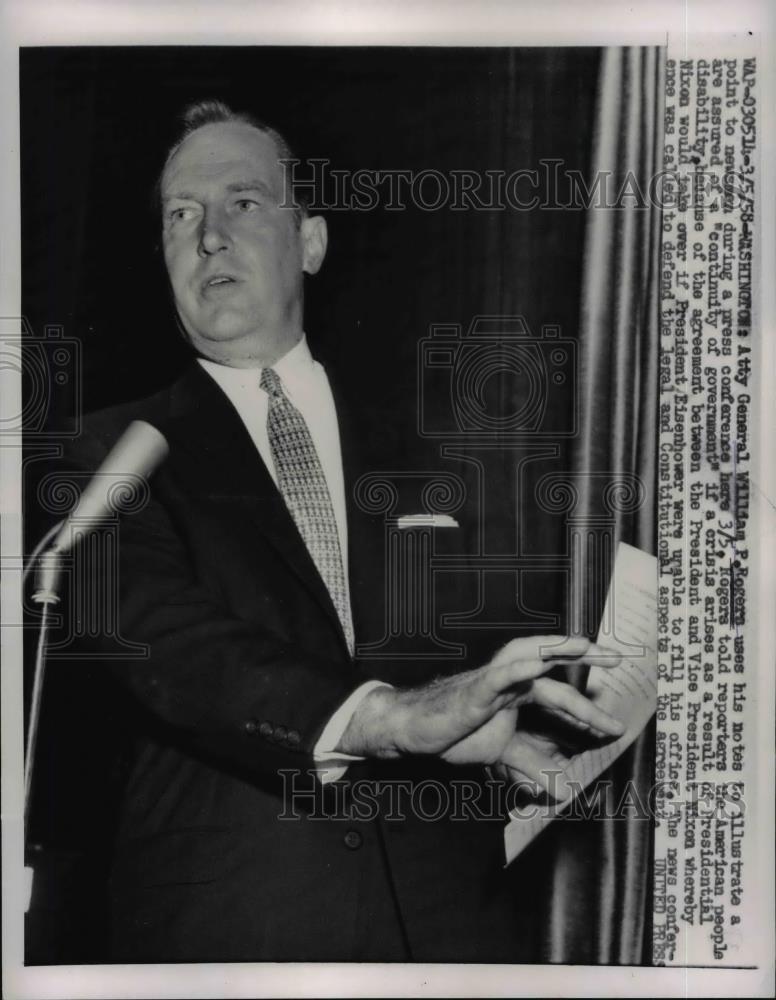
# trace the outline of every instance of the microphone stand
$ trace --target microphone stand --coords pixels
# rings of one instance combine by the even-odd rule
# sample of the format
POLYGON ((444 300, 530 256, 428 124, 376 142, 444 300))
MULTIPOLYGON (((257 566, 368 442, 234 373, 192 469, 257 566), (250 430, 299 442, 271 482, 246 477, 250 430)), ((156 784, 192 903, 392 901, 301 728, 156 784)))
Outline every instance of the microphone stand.
MULTIPOLYGON (((22 581, 23 588, 31 570, 36 567, 36 585, 31 600, 42 608, 25 752, 24 779, 24 843, 26 848, 40 713, 46 662, 46 655, 52 608, 60 601, 58 592, 64 556, 75 540, 66 537, 74 516, 79 515, 87 531, 93 529, 98 520, 116 507, 110 491, 111 485, 131 483, 146 478, 167 455, 169 447, 163 435, 151 425, 141 420, 132 422, 110 451, 82 494, 74 510, 69 517, 49 530, 33 551, 24 570, 22 581)), ((33 885, 29 882, 28 910, 33 885)))
POLYGON ((42 612, 35 660, 34 675, 25 752, 24 783, 24 821, 25 843, 30 806, 36 748, 43 687, 45 676, 47 643, 51 619, 51 610, 59 601, 58 589, 62 566, 62 555, 54 548, 44 553, 40 560, 36 575, 36 589, 31 598, 34 603, 41 606, 42 612))
POLYGON ((35 590, 30 599, 42 609, 36 652, 31 700, 28 723, 24 762, 24 785, 23 830, 25 854, 25 870, 27 874, 27 896, 25 912, 30 908, 35 870, 27 864, 28 830, 40 714, 46 666, 46 656, 52 608, 60 601, 58 591, 62 568, 62 555, 55 545, 46 551, 42 551, 55 533, 59 532, 65 522, 59 522, 50 529, 37 545, 24 570, 22 581, 23 586, 31 570, 36 567, 35 590))

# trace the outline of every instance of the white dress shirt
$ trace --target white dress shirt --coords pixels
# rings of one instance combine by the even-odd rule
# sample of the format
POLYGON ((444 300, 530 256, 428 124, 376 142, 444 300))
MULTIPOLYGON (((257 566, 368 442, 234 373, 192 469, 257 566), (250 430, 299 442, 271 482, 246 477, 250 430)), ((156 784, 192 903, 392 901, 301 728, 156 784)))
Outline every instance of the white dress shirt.
MULTIPOLYGON (((339 538, 349 605, 348 558, 348 543, 345 490, 338 422, 332 393, 324 368, 313 359, 304 335, 297 344, 272 366, 279 378, 287 397, 305 420, 318 456, 331 498, 339 538)), ((235 368, 198 357, 199 364, 218 384, 237 411, 276 485, 277 479, 267 428, 268 396, 260 386, 262 368, 235 368)), ((363 759, 335 752, 334 749, 359 703, 373 688, 388 685, 370 680, 355 690, 329 720, 314 749, 314 756, 320 780, 324 782, 336 780, 343 776, 350 761, 363 759)))
MULTIPOLYGON (((325 371, 312 357, 304 335, 293 348, 272 366, 279 378, 289 400, 302 415, 309 431, 324 474, 334 510, 347 585, 348 544, 345 493, 338 423, 334 401, 325 371)), ((235 368, 199 358, 199 363, 216 381, 238 412, 276 485, 277 479, 267 428, 268 396, 260 386, 262 368, 235 368)))

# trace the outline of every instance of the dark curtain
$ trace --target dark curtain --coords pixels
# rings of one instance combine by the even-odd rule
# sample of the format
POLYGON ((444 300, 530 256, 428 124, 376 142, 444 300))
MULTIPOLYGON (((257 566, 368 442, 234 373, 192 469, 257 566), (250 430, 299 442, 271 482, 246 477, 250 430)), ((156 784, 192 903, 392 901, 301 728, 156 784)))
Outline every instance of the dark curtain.
MULTIPOLYGON (((662 170, 664 53, 662 49, 608 49, 603 56, 598 94, 592 173, 609 173, 613 180, 611 190, 620 194, 613 210, 594 208, 588 213, 580 334, 581 349, 582 431, 574 460, 577 470, 609 470, 614 477, 621 474, 637 477, 643 488, 644 501, 617 520, 617 537, 655 554, 656 548, 655 476, 659 325, 658 283, 660 216, 653 180, 662 170)), ((581 501, 591 511, 596 500, 588 493, 581 501)))
MULTIPOLYGON (((650 182, 662 168, 663 49, 608 49, 602 57, 593 142, 592 171, 610 174, 613 192, 633 192, 613 208, 593 208, 588 212, 580 332, 581 431, 573 450, 573 464, 579 489, 577 517, 588 528, 604 522, 610 543, 604 560, 592 558, 592 546, 582 546, 575 586, 585 593, 608 579, 617 542, 622 540, 656 555, 656 452, 659 336, 658 279, 660 212, 649 200, 650 182), (617 490, 621 502, 611 499, 617 490)), ((573 828, 560 835, 552 871, 552 911, 546 948, 549 961, 619 964, 650 962, 649 895, 652 831, 648 816, 635 808, 622 818, 598 820, 582 851, 573 828), (584 923, 566 918, 583 907, 589 918, 584 923)), ((614 768, 604 801, 613 812, 628 780, 640 802, 647 806, 653 771, 654 731, 650 726, 614 768)), ((591 609, 597 621, 603 605, 601 600, 591 609)))
MULTIPOLYGON (((654 54, 590 49, 137 49, 25 50, 21 57, 23 281, 24 311, 36 336, 51 322, 79 341, 83 361, 77 373, 87 409, 147 394, 169 381, 186 358, 169 307, 149 195, 177 113, 188 101, 215 95, 280 127, 300 156, 326 157, 338 170, 471 171, 536 171, 536 182, 521 181, 516 193, 530 207, 427 211, 407 203, 402 210, 329 211, 330 248, 325 267, 307 288, 306 328, 315 353, 357 394, 365 370, 372 390, 362 409, 378 469, 447 469, 464 478, 482 557, 501 561, 500 568, 450 574, 439 600, 437 628, 443 640, 465 644, 469 663, 480 663, 511 637, 569 628, 568 516, 535 502, 542 482, 586 467, 637 472, 648 490, 650 396, 656 343, 648 326, 654 280, 644 214, 617 221, 570 204, 563 172, 576 170, 589 182, 592 166, 612 149, 621 164, 632 147, 643 167, 655 142, 654 54), (519 318, 530 344, 547 361, 559 339, 582 365, 582 378, 548 383, 540 435, 448 445, 424 433, 417 386, 431 374, 419 361, 419 346, 435 323, 467 328, 476 316, 495 317, 502 334, 519 318), (618 101, 616 84, 606 83, 617 64, 626 87, 618 101), (593 239, 594 226, 611 225, 611 235, 593 239), (628 435, 608 437, 614 422, 628 435)), ((109 831, 101 792, 116 786, 108 761, 116 723, 99 687, 99 668, 81 676, 70 663, 65 674, 51 665, 45 702, 33 833, 44 848, 62 846, 86 859, 78 904, 49 895, 45 939, 31 961, 100 961, 100 885, 89 891, 89 873, 102 872, 109 831), (72 718, 95 720, 74 733, 72 718)), ((645 903, 644 869, 634 840, 605 838, 600 824, 554 824, 506 871, 525 922, 515 961, 636 961, 645 903), (623 944, 622 913, 630 915, 623 944)), ((526 392, 524 372, 497 372, 483 386, 483 407, 492 414, 517 411, 526 392)), ((45 467, 28 443, 26 475, 28 549, 36 537, 35 484, 45 467)), ((650 548, 646 507, 618 535, 650 548)), ((640 753, 621 762, 623 777, 649 767, 646 741, 640 753)), ((53 401, 48 418, 52 428, 69 401, 53 401)), ((447 382, 429 405, 444 409, 447 382)))

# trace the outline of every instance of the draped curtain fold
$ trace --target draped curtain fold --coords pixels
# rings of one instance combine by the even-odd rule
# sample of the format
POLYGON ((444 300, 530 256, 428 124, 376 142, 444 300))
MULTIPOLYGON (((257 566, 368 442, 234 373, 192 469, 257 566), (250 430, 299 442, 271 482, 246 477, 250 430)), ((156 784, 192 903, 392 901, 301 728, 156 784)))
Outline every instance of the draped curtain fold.
MULTIPOLYGON (((615 207, 590 207, 587 220, 579 343, 580 432, 571 453, 579 487, 578 515, 593 519, 601 515, 602 499, 588 472, 603 472, 612 484, 637 478, 644 498, 635 511, 615 515, 612 554, 619 540, 656 553, 656 423, 658 399, 658 268, 661 212, 650 201, 651 182, 662 166, 662 109, 664 53, 658 48, 612 48, 602 54, 590 176, 608 179, 610 193, 623 192, 615 207)), ((552 876, 551 910, 543 950, 546 961, 569 963, 637 964, 650 961, 649 883, 652 824, 636 809, 629 818, 591 821, 580 837, 579 823, 560 824, 552 876), (582 908, 588 920, 569 919, 582 908)), ((653 730, 650 726, 607 775, 607 806, 613 809, 629 789, 647 806, 652 778, 653 730)), ((578 586, 593 587, 600 567, 585 564, 583 551, 578 586)))

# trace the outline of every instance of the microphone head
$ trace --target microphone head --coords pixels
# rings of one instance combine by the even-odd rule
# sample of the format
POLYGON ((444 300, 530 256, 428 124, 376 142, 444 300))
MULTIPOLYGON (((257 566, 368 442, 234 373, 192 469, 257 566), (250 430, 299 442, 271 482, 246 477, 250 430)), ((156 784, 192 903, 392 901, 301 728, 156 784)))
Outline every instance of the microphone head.
POLYGON ((98 522, 109 514, 117 512, 119 503, 135 493, 142 482, 150 476, 166 457, 169 451, 169 444, 159 430, 145 421, 137 420, 132 422, 110 451, 87 485, 73 510, 55 539, 53 548, 62 553, 70 549, 77 537, 94 528, 98 522), (79 531, 76 536, 71 528, 77 524, 79 531))

